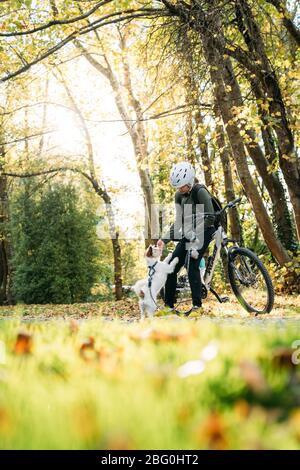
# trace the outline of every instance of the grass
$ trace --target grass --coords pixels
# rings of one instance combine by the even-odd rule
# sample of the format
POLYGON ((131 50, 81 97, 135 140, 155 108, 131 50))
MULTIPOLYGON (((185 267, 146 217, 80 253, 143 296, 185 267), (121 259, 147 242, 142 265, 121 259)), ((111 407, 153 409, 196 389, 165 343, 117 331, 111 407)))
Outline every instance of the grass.
POLYGON ((300 357, 295 341, 300 339, 300 329, 297 322, 299 298, 277 298, 277 304, 272 316, 254 320, 232 304, 219 305, 209 300, 205 306, 207 313, 203 318, 196 320, 169 317, 141 323, 135 321, 137 313, 134 301, 66 306, 30 306, 2 307, 0 315, 0 339, 5 346, 5 355, 0 356, 0 449, 300 449, 300 365, 295 364, 300 357), (287 318, 296 320, 283 322, 287 318))

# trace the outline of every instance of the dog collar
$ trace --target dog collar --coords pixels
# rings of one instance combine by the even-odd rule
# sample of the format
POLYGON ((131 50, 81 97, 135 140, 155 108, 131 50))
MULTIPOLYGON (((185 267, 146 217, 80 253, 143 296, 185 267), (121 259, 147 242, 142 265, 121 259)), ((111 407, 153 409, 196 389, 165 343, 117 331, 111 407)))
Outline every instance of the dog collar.
POLYGON ((152 271, 154 274, 155 270, 155 266, 157 265, 158 261, 156 261, 153 265, 149 266, 148 265, 149 275, 151 275, 152 271))
POLYGON ((152 266, 148 266, 149 273, 148 278, 148 286, 151 287, 152 282, 152 278, 155 272, 155 266, 157 265, 158 261, 156 261, 152 266))

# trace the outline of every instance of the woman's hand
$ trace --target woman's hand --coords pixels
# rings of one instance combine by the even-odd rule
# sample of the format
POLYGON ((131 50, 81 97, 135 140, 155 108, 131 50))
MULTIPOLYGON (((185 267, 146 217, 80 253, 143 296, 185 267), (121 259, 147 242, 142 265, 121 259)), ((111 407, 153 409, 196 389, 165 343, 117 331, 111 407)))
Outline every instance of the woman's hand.
POLYGON ((160 239, 159 241, 158 239, 157 246, 157 247, 161 249, 162 251, 165 245, 165 243, 160 239))

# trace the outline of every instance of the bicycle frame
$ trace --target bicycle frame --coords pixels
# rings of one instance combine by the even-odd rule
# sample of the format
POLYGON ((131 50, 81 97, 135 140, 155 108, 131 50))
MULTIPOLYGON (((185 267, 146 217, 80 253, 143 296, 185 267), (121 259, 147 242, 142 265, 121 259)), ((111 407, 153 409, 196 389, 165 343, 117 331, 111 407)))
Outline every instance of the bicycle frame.
POLYGON ((210 290, 210 286, 213 276, 216 265, 220 257, 221 249, 223 245, 225 247, 224 241, 227 241, 227 236, 225 231, 222 226, 219 226, 213 236, 214 244, 213 253, 208 262, 206 268, 204 275, 204 284, 208 292, 210 290))

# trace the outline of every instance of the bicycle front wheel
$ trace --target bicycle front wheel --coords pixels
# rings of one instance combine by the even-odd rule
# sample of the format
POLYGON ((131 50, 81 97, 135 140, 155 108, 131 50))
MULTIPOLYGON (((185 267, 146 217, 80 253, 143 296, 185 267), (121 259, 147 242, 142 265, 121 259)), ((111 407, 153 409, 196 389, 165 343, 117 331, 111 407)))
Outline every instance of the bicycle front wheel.
POLYGON ((250 250, 246 248, 236 248, 229 253, 228 268, 228 274, 231 286, 234 293, 241 305, 249 312, 259 314, 270 313, 274 304, 274 290, 272 281, 267 270, 259 258, 250 250))

